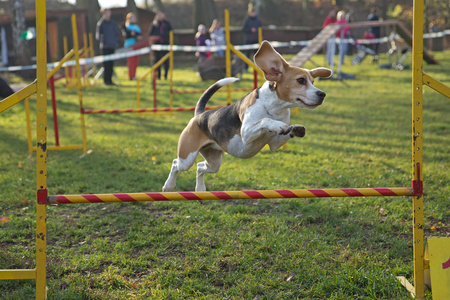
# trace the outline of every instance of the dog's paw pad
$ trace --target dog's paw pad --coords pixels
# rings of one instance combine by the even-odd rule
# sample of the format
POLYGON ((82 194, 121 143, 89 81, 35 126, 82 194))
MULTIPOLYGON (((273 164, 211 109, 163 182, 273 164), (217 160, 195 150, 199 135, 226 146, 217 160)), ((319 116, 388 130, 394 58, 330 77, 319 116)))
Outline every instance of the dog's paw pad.
POLYGON ((296 125, 292 130, 292 132, 293 136, 300 137, 304 137, 306 133, 306 128, 304 126, 300 125, 296 125))

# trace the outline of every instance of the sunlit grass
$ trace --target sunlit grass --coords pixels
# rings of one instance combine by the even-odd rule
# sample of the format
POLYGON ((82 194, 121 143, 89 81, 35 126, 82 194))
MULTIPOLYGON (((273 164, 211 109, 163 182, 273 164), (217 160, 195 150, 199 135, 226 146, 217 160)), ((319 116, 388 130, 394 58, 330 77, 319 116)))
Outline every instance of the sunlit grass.
MULTIPOLYGON (((205 201, 203 205, 197 202, 129 203, 48 206, 48 299, 404 299, 409 296, 394 278, 399 275, 413 279, 411 198, 395 197, 370 198, 205 201)), ((343 72, 356 74, 356 80, 341 81, 321 80, 315 84, 327 93, 326 103, 314 110, 304 110, 292 115, 291 124, 303 124, 308 128, 305 138, 291 140, 285 149, 273 153, 266 149, 252 159, 242 160, 226 155, 219 173, 205 175, 208 190, 391 187, 411 186, 411 72, 380 69, 368 59, 354 67, 347 58, 343 72)), ((175 157, 179 134, 192 116, 192 111, 161 115, 109 114, 85 116, 89 154, 83 156, 81 151, 50 151, 47 156, 49 194, 70 194, 160 191, 175 157)), ((35 205, 36 157, 28 157, 24 105, 20 104, 0 114, 0 187, 0 216, 8 217, 9 221, 0 223, 0 268, 33 268, 35 263, 35 205)), ((450 143, 449 100, 426 87, 424 97, 424 228, 427 236, 450 236, 450 182, 448 178, 450 143)), ((83 100, 86 109, 136 108, 136 82, 126 80, 126 67, 115 67, 121 86, 107 88, 101 83, 83 90, 83 100)), ((58 81, 57 92, 60 139, 62 145, 82 144, 77 91, 65 88, 58 81)), ((206 89, 213 82, 202 82, 185 63, 174 72, 175 90, 206 89)), ((34 297, 34 281, 1 281, 0 288, 5 299, 26 299, 34 297)), ((441 65, 424 67, 427 73, 446 84, 450 82, 448 52, 435 54, 441 65)), ((189 191, 195 188, 195 168, 178 176, 177 189, 189 191)), ((147 79, 142 88, 141 107, 153 107, 152 83, 147 79)), ((168 81, 158 82, 158 107, 167 107, 169 103, 168 81)), ((174 96, 174 106, 194 106, 199 94, 184 94, 174 96)), ((247 73, 233 87, 252 88, 252 75, 247 73)), ((54 144, 53 118, 49 107, 48 144, 54 144)), ((217 93, 211 104, 226 105, 226 93, 217 93)), ((247 92, 233 92, 233 101, 242 97, 247 92)), ((31 116, 34 136, 36 122, 34 112, 31 116)), ((146 67, 139 67, 138 76, 146 71, 146 67)), ((317 56, 312 59, 320 63, 324 58, 317 56)), ((36 105, 33 99, 31 105, 33 113, 36 105)), ((315 68, 311 62, 306 68, 315 68)))

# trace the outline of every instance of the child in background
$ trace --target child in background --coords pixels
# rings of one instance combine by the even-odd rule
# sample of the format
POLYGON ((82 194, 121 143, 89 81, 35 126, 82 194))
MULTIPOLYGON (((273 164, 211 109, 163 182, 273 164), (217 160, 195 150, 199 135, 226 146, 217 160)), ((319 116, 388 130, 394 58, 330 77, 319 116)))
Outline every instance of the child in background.
MULTIPOLYGON (((206 46, 208 45, 207 40, 207 29, 205 25, 201 24, 198 27, 198 31, 195 36, 196 45, 199 46, 206 46)), ((207 52, 203 52, 197 51, 195 55, 199 58, 198 63, 199 64, 203 62, 207 57, 207 52)))
MULTIPOLYGON (((223 28, 222 29, 220 23, 217 19, 213 20, 213 21, 209 31, 211 39, 212 45, 215 46, 221 46, 225 45, 225 34, 223 28)), ((217 56, 222 57, 224 56, 224 50, 217 50, 216 52, 217 56)))

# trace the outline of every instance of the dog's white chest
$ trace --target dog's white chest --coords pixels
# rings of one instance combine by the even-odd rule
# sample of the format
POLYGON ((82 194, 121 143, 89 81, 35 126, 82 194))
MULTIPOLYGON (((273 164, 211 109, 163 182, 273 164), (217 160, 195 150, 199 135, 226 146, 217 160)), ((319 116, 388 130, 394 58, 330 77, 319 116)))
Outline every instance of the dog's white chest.
POLYGON ((248 158, 257 154, 266 144, 270 144, 275 139, 277 139, 281 131, 285 128, 289 126, 290 113, 288 108, 288 104, 284 103, 271 95, 274 93, 268 92, 264 86, 261 90, 260 97, 255 104, 247 108, 242 121, 242 126, 240 131, 240 135, 236 134, 228 143, 227 152, 235 157, 244 158, 248 158))

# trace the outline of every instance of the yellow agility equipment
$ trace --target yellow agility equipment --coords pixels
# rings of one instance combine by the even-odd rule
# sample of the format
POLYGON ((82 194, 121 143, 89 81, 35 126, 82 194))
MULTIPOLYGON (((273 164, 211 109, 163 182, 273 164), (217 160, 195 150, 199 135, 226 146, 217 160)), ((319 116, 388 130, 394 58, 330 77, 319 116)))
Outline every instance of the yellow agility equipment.
MULTIPOLYGON (((36 265, 35 269, 0 270, 0 280, 32 279, 36 280, 36 299, 46 299, 46 249, 47 235, 46 220, 47 216, 46 205, 54 203, 83 203, 145 201, 200 200, 212 200, 236 198, 244 199, 318 197, 351 197, 380 196, 412 196, 413 218, 413 242, 414 286, 403 277, 399 278, 415 298, 424 300, 425 292, 424 269, 428 267, 430 263, 424 259, 425 250, 424 243, 423 220, 423 149, 423 113, 423 85, 427 85, 446 96, 450 97, 450 89, 446 86, 423 72, 423 1, 414 1, 413 52, 412 91, 412 187, 360 189, 319 189, 297 190, 244 191, 190 192, 168 193, 130 193, 83 195, 62 195, 56 196, 48 195, 47 184, 47 135, 46 131, 47 123, 46 66, 46 4, 44 0, 36 0, 37 64, 37 80, 20 95, 26 97, 33 93, 35 88, 37 99, 37 124, 36 179, 37 201, 36 226, 36 265)), ((0 102, 0 108, 6 109, 23 99, 12 98, 7 103, 0 102)), ((230 48, 227 52, 227 60, 230 55, 230 48)), ((431 256, 436 252, 430 251, 431 256)))

